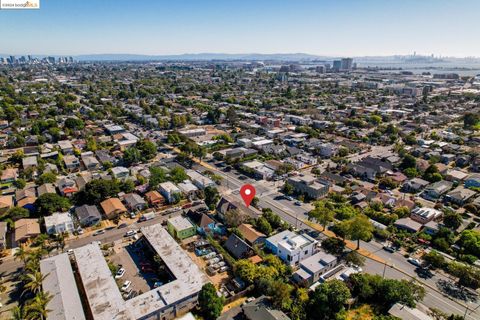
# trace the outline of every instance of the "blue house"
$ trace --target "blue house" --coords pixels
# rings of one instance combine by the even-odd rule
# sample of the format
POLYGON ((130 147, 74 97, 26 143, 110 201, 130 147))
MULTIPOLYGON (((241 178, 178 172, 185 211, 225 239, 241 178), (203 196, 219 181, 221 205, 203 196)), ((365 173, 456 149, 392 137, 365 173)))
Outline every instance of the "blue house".
POLYGON ((475 173, 470 175, 465 179, 464 185, 466 188, 475 187, 480 188, 480 175, 479 173, 475 173))

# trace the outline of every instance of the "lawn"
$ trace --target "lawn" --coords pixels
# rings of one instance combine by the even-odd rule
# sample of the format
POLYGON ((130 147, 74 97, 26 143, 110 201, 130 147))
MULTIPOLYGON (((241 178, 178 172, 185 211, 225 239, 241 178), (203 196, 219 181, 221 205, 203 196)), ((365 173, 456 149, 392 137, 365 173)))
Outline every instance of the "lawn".
POLYGON ((346 320, 370 320, 374 318, 374 313, 371 306, 366 304, 350 310, 347 313, 346 320))

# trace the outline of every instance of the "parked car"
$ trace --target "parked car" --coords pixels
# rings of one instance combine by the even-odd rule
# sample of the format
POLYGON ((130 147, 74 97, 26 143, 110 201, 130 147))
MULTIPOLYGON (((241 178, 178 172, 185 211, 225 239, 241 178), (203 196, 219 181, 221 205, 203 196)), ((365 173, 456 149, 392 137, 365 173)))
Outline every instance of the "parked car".
POLYGON ((416 267, 421 267, 421 262, 417 259, 412 258, 408 258, 407 261, 413 265, 418 266, 416 267))
POLYGON ((297 202, 296 200, 294 204, 297 206, 301 206, 303 204, 301 202, 297 200, 297 202))
POLYGON ((396 250, 396 248, 392 246, 383 246, 383 248, 386 252, 387 251, 391 253, 394 253, 396 250))
POLYGON ((68 255, 73 255, 74 253, 73 249, 70 249, 67 251, 68 255))
POLYGON ((129 237, 134 235, 138 232, 135 230, 130 230, 125 233, 125 237, 129 237))
POLYGON ((93 237, 94 236, 100 235, 105 233, 105 230, 103 229, 99 230, 98 230, 93 233, 93 237))
POLYGON ((290 201, 293 201, 294 199, 294 198, 290 196, 286 196, 285 198, 290 201))
POLYGON ((128 289, 131 285, 131 281, 127 280, 126 280, 122 286, 121 289, 121 291, 127 291, 128 289))
POLYGON ((122 267, 123 268, 120 268, 117 272, 115 276, 115 279, 119 279, 122 278, 125 273, 126 270, 122 267))

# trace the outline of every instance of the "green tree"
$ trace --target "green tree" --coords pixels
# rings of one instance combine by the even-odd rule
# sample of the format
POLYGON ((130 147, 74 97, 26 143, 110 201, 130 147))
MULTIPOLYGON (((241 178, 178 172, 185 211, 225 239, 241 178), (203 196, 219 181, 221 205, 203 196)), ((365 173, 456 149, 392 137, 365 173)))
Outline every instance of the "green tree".
POLYGON ((88 137, 86 143, 86 149, 93 152, 97 150, 98 149, 96 139, 93 137, 88 137))
POLYGON ((283 228, 285 225, 285 223, 277 214, 273 213, 272 209, 268 208, 263 208, 262 211, 262 216, 269 222, 273 229, 283 228))
POLYGON ((14 255, 14 259, 16 260, 20 260, 25 264, 29 256, 29 251, 28 251, 22 246, 21 246, 15 251, 14 255))
POLYGON ((294 193, 294 189, 292 185, 290 183, 286 182, 285 183, 283 187, 283 192, 288 195, 292 195, 294 193))
POLYGON ((349 281, 352 292, 362 302, 372 303, 385 310, 395 303, 400 303, 408 306, 412 308, 415 307, 417 302, 423 300, 425 293, 425 289, 414 282, 405 280, 383 279, 380 275, 362 274, 355 274, 350 276, 350 281, 349 281))
POLYGON ((153 167, 153 166, 149 168, 150 173, 149 182, 150 189, 156 189, 160 183, 162 183, 168 181, 166 172, 163 168, 159 167, 153 167))
POLYGON ((321 225, 322 225, 323 229, 324 230, 329 223, 333 221, 334 216, 334 212, 328 202, 321 200, 323 201, 319 201, 315 202, 315 208, 311 211, 308 214, 309 219, 315 220, 317 222, 321 225))
POLYGON ((177 183, 179 183, 189 179, 189 178, 184 169, 178 166, 171 170, 169 174, 169 178, 172 182, 177 183))
POLYGON ((102 201, 108 198, 117 196, 120 191, 119 183, 115 180, 96 179, 87 183, 84 190, 81 192, 77 193, 76 198, 77 203, 98 204, 102 201))
POLYGON ((336 319, 336 315, 340 312, 344 310, 344 306, 351 297, 351 294, 348 288, 344 282, 339 280, 333 280, 320 284, 310 296, 310 300, 307 306, 307 319, 317 319, 321 315, 322 319, 336 319))
POLYGON ((464 230, 461 234, 459 239, 456 243, 463 249, 464 253, 473 255, 477 257, 478 258, 480 258, 480 231, 474 230, 464 230))
POLYGON ((24 288, 24 292, 31 292, 35 294, 41 291, 42 289, 42 284, 44 280, 48 275, 44 275, 39 271, 35 271, 35 272, 27 274, 24 288))
POLYGON ((473 113, 466 113, 463 118, 464 126, 464 127, 469 129, 476 126, 480 123, 480 115, 473 113))
POLYGON ((257 278, 261 276, 258 271, 258 269, 256 265, 252 262, 249 260, 245 259, 241 259, 236 262, 234 267, 234 271, 236 275, 246 282, 247 285, 253 284, 257 278))
POLYGON ((404 170, 410 168, 416 168, 416 158, 413 156, 409 154, 406 154, 403 158, 401 164, 400 163, 400 168, 404 170))
POLYGON ((445 257, 433 249, 432 251, 428 252, 427 254, 423 255, 422 259, 429 264, 434 268, 443 268, 447 265, 445 257))
POLYGON ((257 207, 259 202, 259 198, 258 197, 254 197, 251 202, 251 205, 255 207, 257 207))
POLYGON ((236 112, 234 107, 229 107, 227 110, 226 115, 226 119, 227 119, 229 123, 233 125, 237 123, 238 119, 238 116, 236 112))
POLYGON ((380 116, 376 115, 372 115, 371 117, 370 115, 369 122, 371 123, 375 126, 377 126, 381 124, 382 120, 382 119, 380 116))
POLYGON ((373 232, 374 228, 368 217, 362 214, 360 214, 348 221, 348 236, 353 240, 357 240, 357 249, 361 248, 360 247, 360 240, 369 241, 373 236, 373 232))
POLYGON ((213 320, 217 319, 220 315, 222 311, 223 307, 223 298, 217 295, 215 287, 210 283, 206 283, 202 288, 199 294, 198 301, 200 310, 202 314, 206 320, 213 320))
POLYGON ((85 125, 83 121, 81 119, 75 118, 67 118, 64 123, 65 127, 74 130, 79 130, 83 129, 85 125))
POLYGON ((142 161, 146 161, 150 160, 155 157, 155 156, 157 152, 157 148, 156 144, 152 142, 147 139, 142 139, 137 142, 136 147, 140 152, 142 161))
POLYGON ((337 238, 332 237, 330 238, 326 238, 326 239, 322 241, 322 248, 327 252, 331 254, 338 255, 342 254, 345 248, 345 244, 342 240, 337 238))
POLYGON ((255 225, 258 230, 267 236, 271 234, 272 230, 272 228, 268 220, 261 216, 256 221, 255 225))
POLYGON ((17 189, 24 189, 26 185, 26 181, 23 179, 21 178, 19 178, 17 179, 13 182, 13 184, 17 189))
POLYGON ((16 221, 23 218, 28 218, 30 215, 30 211, 24 208, 20 207, 14 207, 10 209, 9 209, 6 214, 5 217, 8 217, 14 221, 16 221))
POLYGON ((213 210, 220 199, 220 196, 218 191, 215 187, 211 186, 209 186, 204 189, 205 198, 205 202, 207 206, 208 206, 210 210, 213 210))
POLYGON ((47 183, 55 183, 57 179, 57 177, 55 173, 51 172, 46 172, 42 174, 41 174, 37 180, 37 184, 40 185, 47 183))
POLYGON ((140 150, 138 148, 134 147, 128 147, 124 152, 123 157, 123 161, 129 166, 133 164, 139 163, 142 159, 142 155, 140 150))
POLYGON ((43 292, 39 292, 31 301, 29 301, 25 308, 26 312, 26 320, 35 320, 39 319, 42 320, 47 319, 48 314, 53 310, 47 309, 48 302, 49 303, 53 297, 48 293, 43 292))
POLYGON ((423 175, 423 179, 424 179, 430 182, 436 182, 442 180, 442 176, 441 176, 437 167, 435 164, 432 164, 426 169, 423 175))
POLYGON ((418 172, 416 168, 408 168, 403 171, 403 172, 407 177, 411 179, 412 178, 416 177, 418 174, 418 172))
POLYGON ((36 207, 39 214, 43 216, 49 215, 55 212, 62 212, 67 210, 71 205, 68 199, 57 194, 51 193, 46 193, 37 198, 36 203, 36 207))
POLYGON ((363 266, 365 263, 365 258, 362 256, 356 251, 352 251, 345 255, 345 258, 344 258, 347 263, 359 266, 363 266))
POLYGON ((283 310, 290 310, 292 303, 291 294, 293 290, 293 286, 281 280, 271 281, 271 282, 268 288, 267 294, 272 298, 272 303, 274 307, 283 310))
POLYGON ((453 230, 454 230, 458 229, 461 225, 463 221, 463 219, 461 215, 457 212, 450 210, 444 214, 443 222, 444 226, 453 230))
POLYGON ((25 314, 23 308, 20 306, 14 306, 11 312, 12 316, 11 320, 25 320, 25 314))
POLYGON ((128 179, 126 180, 120 184, 120 189, 125 193, 130 193, 134 191, 135 189, 135 184, 132 180, 128 179))

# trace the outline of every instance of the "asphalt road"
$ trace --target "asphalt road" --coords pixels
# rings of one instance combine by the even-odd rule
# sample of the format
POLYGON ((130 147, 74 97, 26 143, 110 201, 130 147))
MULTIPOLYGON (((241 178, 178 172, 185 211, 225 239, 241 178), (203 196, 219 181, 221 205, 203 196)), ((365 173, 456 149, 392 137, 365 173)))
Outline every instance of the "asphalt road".
MULTIPOLYGON (((480 301, 475 303, 458 301, 439 292, 436 284, 438 280, 451 281, 442 274, 433 272, 433 277, 429 279, 420 279, 415 271, 416 267, 411 264, 400 253, 390 253, 382 249, 383 244, 375 241, 367 242, 361 241, 361 246, 374 254, 387 261, 387 266, 371 259, 367 259, 363 270, 368 273, 383 275, 387 278, 398 279, 405 279, 409 280, 414 279, 421 282, 426 290, 426 295, 419 307, 435 308, 449 314, 453 313, 464 316, 467 305, 469 310, 466 315, 466 319, 471 320, 476 320, 480 319, 480 301)), ((272 209, 284 220, 299 229, 312 229, 301 221, 307 219, 307 212, 313 207, 309 204, 295 205, 293 201, 286 200, 278 190, 283 181, 277 182, 275 187, 274 182, 257 181, 248 177, 239 179, 242 175, 232 169, 230 172, 224 172, 222 168, 216 167, 213 163, 209 163, 212 167, 216 168, 215 173, 223 177, 220 189, 222 193, 237 195, 239 189, 242 185, 247 183, 253 185, 256 189, 256 194, 259 199, 259 207, 263 208, 267 207, 272 209)), ((212 170, 212 168, 206 168, 196 163, 193 168, 199 171, 212 170)), ((383 152, 388 151, 382 149, 373 152, 383 152)))

